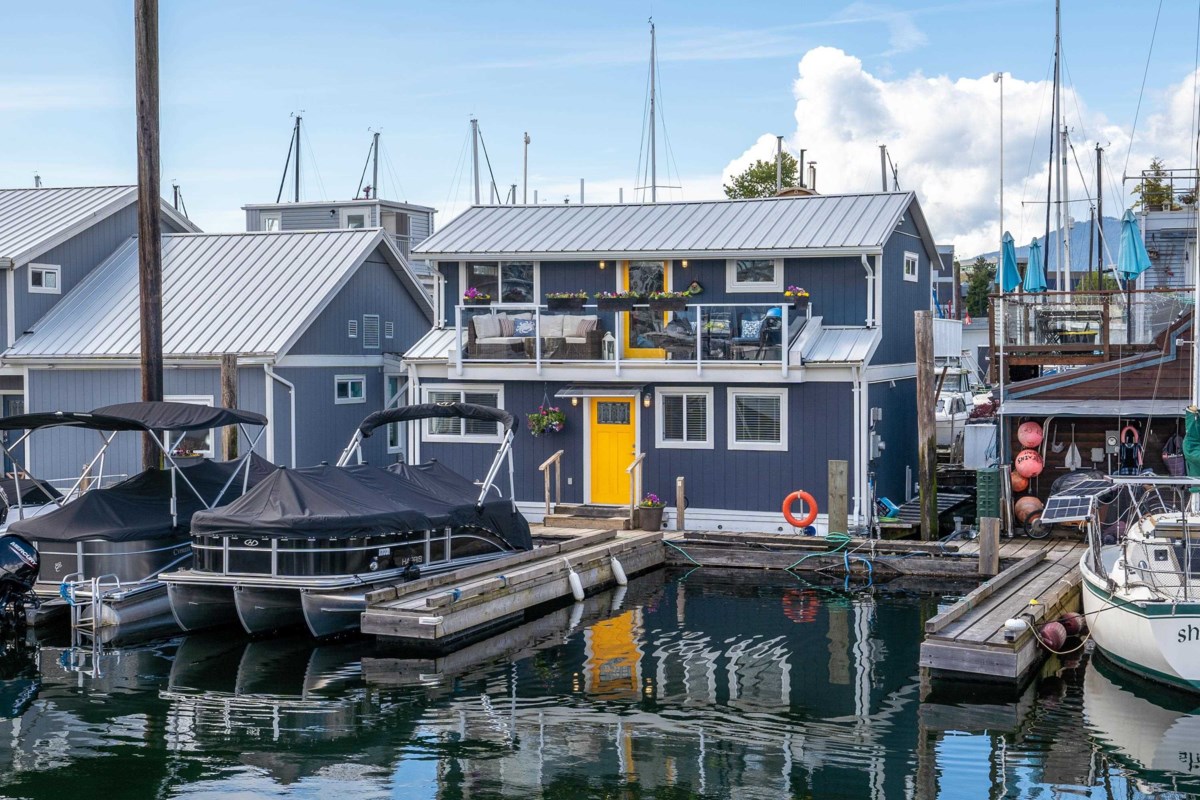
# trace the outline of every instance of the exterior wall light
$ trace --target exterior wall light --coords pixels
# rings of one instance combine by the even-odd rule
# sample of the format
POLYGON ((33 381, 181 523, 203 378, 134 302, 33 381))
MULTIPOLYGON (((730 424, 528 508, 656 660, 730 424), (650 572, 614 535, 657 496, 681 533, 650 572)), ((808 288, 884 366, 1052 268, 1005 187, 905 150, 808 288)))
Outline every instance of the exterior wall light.
POLYGON ((687 259, 683 259, 681 263, 681 265, 683 269, 687 269, 688 267, 688 261, 687 259))
POLYGON ((606 262, 602 260, 599 263, 599 269, 603 271, 606 267, 606 262))
POLYGON ((571 397, 571 404, 573 407, 577 407, 579 403, 579 398, 575 396, 571 397))
POLYGON ((643 394, 642 403, 644 408, 650 408, 652 404, 652 398, 651 393, 647 392, 643 394))

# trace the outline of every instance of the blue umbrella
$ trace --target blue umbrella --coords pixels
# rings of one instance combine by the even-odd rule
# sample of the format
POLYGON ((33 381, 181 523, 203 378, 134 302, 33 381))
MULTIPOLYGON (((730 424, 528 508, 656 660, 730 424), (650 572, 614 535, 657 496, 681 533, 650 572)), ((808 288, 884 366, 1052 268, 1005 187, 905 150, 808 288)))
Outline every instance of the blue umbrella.
POLYGON ((1126 281, 1132 281, 1151 266, 1151 262, 1135 218, 1131 210, 1127 210, 1122 218, 1119 253, 1117 261, 1117 270, 1126 281))
POLYGON ((1047 287, 1044 270, 1042 250, 1042 246, 1035 238, 1029 246, 1028 261, 1022 286, 1023 290, 1027 293, 1037 293, 1046 291, 1047 287))
POLYGON ((1005 232, 1002 241, 1001 269, 998 277, 1001 291, 1005 293, 1014 291, 1021 285, 1021 277, 1018 271, 1014 240, 1010 233, 1005 232))

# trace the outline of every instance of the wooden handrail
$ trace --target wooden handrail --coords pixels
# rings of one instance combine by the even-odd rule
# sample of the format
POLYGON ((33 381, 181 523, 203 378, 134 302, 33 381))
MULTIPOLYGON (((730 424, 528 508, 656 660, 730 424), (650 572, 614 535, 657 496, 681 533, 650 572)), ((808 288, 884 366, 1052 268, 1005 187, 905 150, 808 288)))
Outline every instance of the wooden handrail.
POLYGON ((630 477, 630 519, 632 523, 638 502, 638 497, 641 490, 642 471, 641 467, 646 455, 644 452, 638 454, 635 458, 625 470, 630 477))
POLYGON ((544 478, 545 506, 545 513, 548 517, 551 513, 550 486, 550 475, 549 468, 552 463, 555 468, 555 505, 561 504, 561 458, 564 454, 564 450, 559 450, 539 466, 538 470, 543 472, 544 478))

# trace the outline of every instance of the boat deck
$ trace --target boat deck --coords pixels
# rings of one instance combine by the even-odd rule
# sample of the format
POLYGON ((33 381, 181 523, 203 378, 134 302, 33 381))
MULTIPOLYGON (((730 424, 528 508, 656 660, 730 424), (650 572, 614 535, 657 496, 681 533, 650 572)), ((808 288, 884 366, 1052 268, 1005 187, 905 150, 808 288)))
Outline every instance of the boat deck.
MULTIPOLYGON (((1014 635, 1006 633, 1005 621, 1022 617, 1032 626, 1055 619, 1065 612, 1079 610, 1081 599, 1081 579, 1078 565, 1086 546, 1082 541, 1058 539, 1013 539, 1002 542, 1000 555, 1003 560, 1020 559, 926 622, 919 664, 937 676, 1022 681, 1040 659, 1039 647, 1031 628, 1014 635)), ((977 542, 964 543, 960 553, 979 548, 977 542)))

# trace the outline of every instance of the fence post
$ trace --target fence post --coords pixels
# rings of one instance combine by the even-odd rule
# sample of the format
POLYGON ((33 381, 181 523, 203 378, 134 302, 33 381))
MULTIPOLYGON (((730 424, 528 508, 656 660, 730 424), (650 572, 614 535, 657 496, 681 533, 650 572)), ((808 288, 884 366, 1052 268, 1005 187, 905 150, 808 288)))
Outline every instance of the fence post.
POLYGON ((844 460, 830 460, 827 467, 828 473, 827 533, 848 533, 848 462, 844 460))
POLYGON ((991 577, 999 573, 999 542, 1000 520, 992 517, 985 517, 980 521, 978 571, 980 575, 991 577))
POLYGON ((683 531, 685 528, 685 511, 686 507, 685 488, 685 477, 679 476, 676 480, 676 498, 675 502, 676 508, 676 522, 675 527, 677 531, 683 531))

